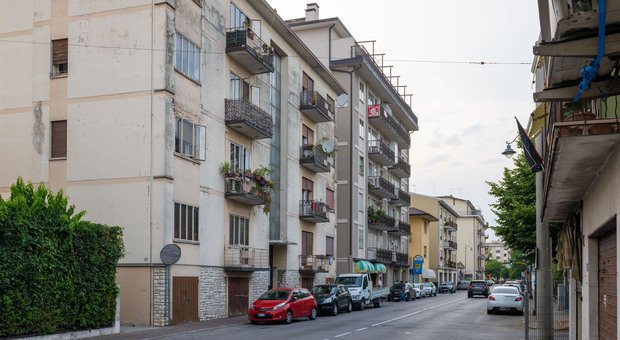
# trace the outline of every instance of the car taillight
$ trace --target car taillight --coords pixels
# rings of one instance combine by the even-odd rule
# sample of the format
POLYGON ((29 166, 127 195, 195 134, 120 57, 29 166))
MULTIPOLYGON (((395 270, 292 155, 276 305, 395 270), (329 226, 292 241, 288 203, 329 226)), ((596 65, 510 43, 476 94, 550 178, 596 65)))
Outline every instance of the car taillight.
POLYGON ((488 299, 492 301, 495 301, 495 297, 491 295, 489 295, 488 299))
POLYGON ((524 300, 522 299, 524 298, 520 296, 516 298, 515 301, 518 301, 516 302, 521 301, 524 300))
POLYGON ((486 285, 485 284, 484 289, 488 289, 488 285, 486 285))

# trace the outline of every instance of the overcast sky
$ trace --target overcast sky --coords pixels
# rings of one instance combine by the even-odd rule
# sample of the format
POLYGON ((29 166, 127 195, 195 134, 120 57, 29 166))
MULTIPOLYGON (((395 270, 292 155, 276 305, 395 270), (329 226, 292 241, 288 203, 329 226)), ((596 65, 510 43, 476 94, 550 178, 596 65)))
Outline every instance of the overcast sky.
MULTIPOLYGON (((504 168, 513 164, 501 154, 506 142, 516 137, 515 115, 525 127, 533 107, 531 65, 478 65, 411 62, 412 60, 443 61, 533 62, 532 49, 539 31, 536 1, 480 0, 476 1, 448 0, 443 1, 349 0, 318 1, 320 8, 320 18, 339 17, 358 41, 376 40, 376 52, 385 54, 386 64, 394 65, 394 74, 400 75, 400 85, 408 85, 407 92, 414 92, 413 109, 419 119, 420 130, 412 134, 411 162, 412 166, 411 191, 429 195, 453 195, 467 199, 483 210, 484 217, 492 225, 496 222, 489 206, 495 199, 488 194, 488 186, 484 181, 498 181, 504 168)), ((304 17, 307 0, 267 0, 284 19, 304 17)))

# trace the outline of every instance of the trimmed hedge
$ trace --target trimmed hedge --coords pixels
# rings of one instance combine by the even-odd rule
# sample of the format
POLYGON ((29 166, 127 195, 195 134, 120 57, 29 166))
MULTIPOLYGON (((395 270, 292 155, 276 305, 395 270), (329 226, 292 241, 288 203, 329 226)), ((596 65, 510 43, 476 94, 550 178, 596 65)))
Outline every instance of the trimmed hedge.
POLYGON ((103 225, 80 220, 86 212, 75 213, 73 205, 69 206, 67 198, 60 192, 54 195, 41 184, 36 188, 30 183, 25 184, 21 178, 11 188, 11 197, 7 200, 0 199, 0 336, 46 334, 77 330, 110 327, 114 324, 118 291, 115 280, 117 262, 124 254, 121 228, 103 225))

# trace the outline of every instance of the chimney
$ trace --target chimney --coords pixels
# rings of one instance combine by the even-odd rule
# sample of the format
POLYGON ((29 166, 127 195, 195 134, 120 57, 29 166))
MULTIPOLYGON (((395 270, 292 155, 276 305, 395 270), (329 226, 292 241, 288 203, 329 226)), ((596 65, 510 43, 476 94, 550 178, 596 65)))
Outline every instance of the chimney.
POLYGON ((305 19, 306 22, 319 20, 319 5, 316 3, 309 3, 307 5, 305 19))

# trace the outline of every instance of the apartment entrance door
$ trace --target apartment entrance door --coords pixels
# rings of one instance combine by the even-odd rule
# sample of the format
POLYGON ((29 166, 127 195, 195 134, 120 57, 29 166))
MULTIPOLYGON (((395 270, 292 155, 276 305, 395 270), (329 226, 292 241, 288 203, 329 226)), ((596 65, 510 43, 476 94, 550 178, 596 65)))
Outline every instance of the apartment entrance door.
POLYGON ((603 340, 610 339, 617 339, 617 278, 617 257, 616 234, 616 229, 614 229, 598 239, 598 263, 599 309, 598 313, 599 325, 599 339, 603 340))

